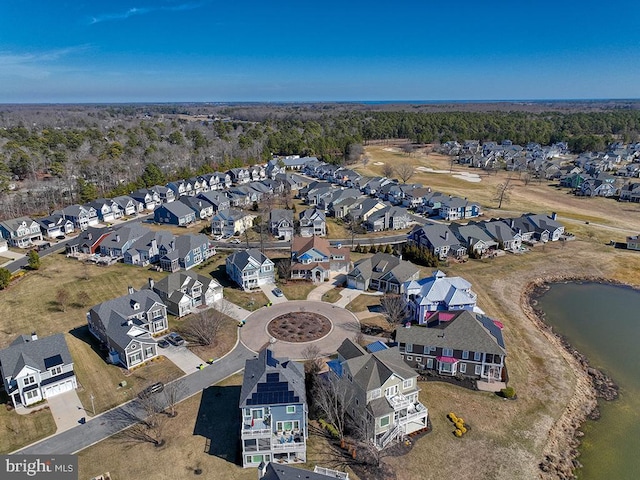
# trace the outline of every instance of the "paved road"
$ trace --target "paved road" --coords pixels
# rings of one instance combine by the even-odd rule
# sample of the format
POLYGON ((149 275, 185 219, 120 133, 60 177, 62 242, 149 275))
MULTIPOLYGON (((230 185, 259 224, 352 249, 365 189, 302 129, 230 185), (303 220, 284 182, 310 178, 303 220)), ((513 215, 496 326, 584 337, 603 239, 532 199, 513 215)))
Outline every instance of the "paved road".
MULTIPOLYGON (((54 435, 14 453, 25 454, 71 454, 82 450, 138 422, 146 416, 141 403, 137 400, 133 400, 88 420, 86 424, 77 426, 58 434, 54 435)), ((179 385, 177 392, 180 401, 196 394, 206 388, 243 369, 246 360, 254 357, 255 353, 248 349, 240 341, 231 352, 210 366, 174 381, 170 385, 175 384, 179 385)), ((161 401, 165 398, 163 393, 159 393, 157 398, 161 401)), ((166 386, 165 391, 172 387, 166 386)))

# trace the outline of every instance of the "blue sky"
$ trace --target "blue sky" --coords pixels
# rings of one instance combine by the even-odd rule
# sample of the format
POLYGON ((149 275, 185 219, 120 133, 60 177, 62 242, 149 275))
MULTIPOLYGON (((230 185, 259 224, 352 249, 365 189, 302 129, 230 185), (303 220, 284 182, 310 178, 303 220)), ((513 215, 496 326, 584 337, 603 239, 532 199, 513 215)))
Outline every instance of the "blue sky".
POLYGON ((604 2, 564 0, 482 0, 361 1, 357 0, 240 1, 194 0, 1 0, 0 5, 0 102, 97 102, 442 100, 621 98, 640 98, 640 2, 634 0, 604 2))

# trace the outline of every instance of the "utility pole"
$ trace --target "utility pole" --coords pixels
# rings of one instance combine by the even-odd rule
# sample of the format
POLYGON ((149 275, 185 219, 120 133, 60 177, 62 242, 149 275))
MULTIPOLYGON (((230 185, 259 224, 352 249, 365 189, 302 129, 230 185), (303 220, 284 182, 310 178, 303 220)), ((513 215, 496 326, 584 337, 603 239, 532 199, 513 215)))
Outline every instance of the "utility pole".
POLYGON ((95 412, 94 399, 94 395, 92 394, 91 393, 90 397, 92 405, 92 416, 95 416, 95 412))

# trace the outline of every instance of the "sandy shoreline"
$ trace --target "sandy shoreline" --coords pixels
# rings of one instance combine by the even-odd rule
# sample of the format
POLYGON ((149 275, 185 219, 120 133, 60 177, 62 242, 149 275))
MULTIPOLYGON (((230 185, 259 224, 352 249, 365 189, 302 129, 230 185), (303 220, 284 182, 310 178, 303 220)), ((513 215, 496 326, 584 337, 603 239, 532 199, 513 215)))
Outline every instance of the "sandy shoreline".
POLYGON ((599 418, 598 398, 609 400, 617 398, 617 385, 602 372, 590 366, 587 358, 575 349, 562 337, 554 332, 552 328, 544 320, 544 314, 535 307, 535 301, 552 283, 567 282, 593 282, 634 288, 635 287, 610 279, 601 277, 567 276, 560 275, 555 277, 541 278, 530 281, 522 292, 520 302, 522 310, 526 315, 551 344, 555 346, 575 372, 577 382, 572 396, 562 414, 549 431, 547 442, 543 450, 543 457, 540 463, 541 479, 566 479, 575 478, 575 469, 580 467, 578 447, 582 436, 581 426, 586 420, 599 418))

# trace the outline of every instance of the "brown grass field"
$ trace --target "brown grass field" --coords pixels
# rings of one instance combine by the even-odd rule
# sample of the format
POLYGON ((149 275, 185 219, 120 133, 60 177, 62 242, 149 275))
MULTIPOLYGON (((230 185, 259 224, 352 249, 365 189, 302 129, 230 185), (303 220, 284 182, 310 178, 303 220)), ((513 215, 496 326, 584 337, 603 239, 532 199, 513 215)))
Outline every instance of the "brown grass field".
POLYGON ((33 412, 27 415, 19 415, 12 409, 7 408, 8 398, 3 391, 0 397, 0 423, 3 427, 3 433, 0 437, 0 454, 5 454, 19 449, 37 440, 55 433, 56 429, 55 421, 48 408, 44 408, 33 412))

